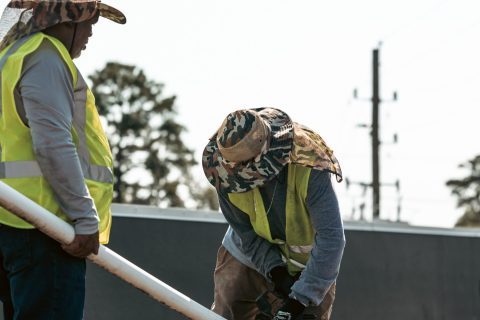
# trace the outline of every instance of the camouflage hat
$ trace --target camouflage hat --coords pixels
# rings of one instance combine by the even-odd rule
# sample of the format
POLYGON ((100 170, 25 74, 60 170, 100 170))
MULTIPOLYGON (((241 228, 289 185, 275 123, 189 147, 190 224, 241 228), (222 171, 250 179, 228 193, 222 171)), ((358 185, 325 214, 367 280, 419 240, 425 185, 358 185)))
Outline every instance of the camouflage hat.
POLYGON ((18 39, 28 35, 48 28, 55 25, 65 22, 74 22, 78 23, 84 21, 94 18, 97 14, 108 19, 121 24, 126 23, 126 19, 123 13, 116 9, 97 0, 11 0, 7 5, 0 20, 0 51, 18 39))
POLYGON ((292 121, 286 113, 278 109, 272 108, 239 109, 228 115, 217 132, 209 141, 203 152, 202 163, 204 172, 209 182, 218 190, 229 193, 245 192, 263 185, 278 175, 285 165, 289 163, 294 163, 320 170, 326 170, 335 174, 338 182, 342 180, 342 175, 340 166, 332 151, 318 134, 306 127, 292 121))

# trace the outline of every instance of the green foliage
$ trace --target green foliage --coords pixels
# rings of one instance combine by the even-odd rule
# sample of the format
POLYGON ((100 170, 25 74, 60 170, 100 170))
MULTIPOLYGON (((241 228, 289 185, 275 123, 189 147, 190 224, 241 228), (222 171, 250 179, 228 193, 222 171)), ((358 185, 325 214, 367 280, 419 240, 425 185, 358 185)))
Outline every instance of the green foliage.
POLYGON ((457 221, 456 226, 471 226, 480 227, 480 155, 459 166, 470 171, 468 176, 466 178, 449 180, 446 184, 452 189, 452 194, 457 197, 457 206, 465 210, 464 215, 457 221))
POLYGON ((114 202, 146 204, 168 207, 185 207, 185 199, 193 199, 192 190, 194 183, 190 173, 190 168, 196 164, 193 151, 186 147, 181 138, 186 129, 176 121, 175 96, 162 97, 163 85, 148 79, 142 70, 134 66, 110 62, 101 70, 96 72, 89 77, 93 84, 92 89, 99 112, 106 123, 106 130, 112 150, 114 161, 115 191, 114 202))

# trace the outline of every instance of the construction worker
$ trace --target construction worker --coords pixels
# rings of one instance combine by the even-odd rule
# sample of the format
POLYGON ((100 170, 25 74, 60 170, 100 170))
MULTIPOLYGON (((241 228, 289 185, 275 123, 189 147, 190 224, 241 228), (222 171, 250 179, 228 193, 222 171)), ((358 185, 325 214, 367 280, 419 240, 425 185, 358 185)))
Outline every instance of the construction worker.
POLYGON ((217 190, 220 206, 229 226, 218 252, 214 277, 215 287, 213 311, 227 319, 330 319, 335 294, 336 282, 345 243, 344 233, 337 200, 330 179, 330 173, 334 173, 340 182, 342 178, 339 163, 320 136, 306 127, 292 121, 284 111, 272 108, 258 108, 237 110, 229 114, 205 148, 202 159, 203 169, 208 180, 217 190))
POLYGON ((122 24, 127 20, 120 11, 96 0, 13 0, 8 3, 0 21, 0 59, 1 81, 0 130, 0 181, 4 182, 51 212, 73 225, 76 236, 71 244, 60 244, 41 233, 31 225, 4 209, 0 209, 0 298, 3 303, 4 319, 82 319, 85 293, 86 256, 98 253, 99 244, 108 242, 111 220, 110 206, 113 193, 112 155, 96 109, 93 95, 72 60, 80 56, 92 33, 92 27, 101 16, 122 24))

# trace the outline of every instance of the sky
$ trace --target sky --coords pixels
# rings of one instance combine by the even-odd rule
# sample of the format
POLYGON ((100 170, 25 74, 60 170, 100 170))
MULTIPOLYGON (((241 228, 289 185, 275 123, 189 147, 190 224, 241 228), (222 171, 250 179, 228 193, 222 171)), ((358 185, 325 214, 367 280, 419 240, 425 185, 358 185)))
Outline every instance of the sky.
MULTIPOLYGON (((417 226, 452 227, 463 211, 456 208, 456 201, 445 184, 448 179, 464 177, 468 172, 458 166, 480 153, 478 142, 479 126, 480 47, 478 43, 480 28, 478 0, 341 0, 337 1, 309 0, 292 1, 282 0, 177 0, 173 1, 105 0, 123 11, 127 17, 127 25, 118 25, 105 20, 98 22, 85 53, 75 62, 85 77, 104 67, 108 60, 135 65, 144 70, 149 78, 165 85, 164 96, 177 95, 178 121, 189 129, 184 141, 194 150, 198 161, 208 138, 216 131, 227 114, 239 108, 275 107, 286 111, 293 120, 308 126, 318 132, 334 151, 340 162, 345 177, 354 182, 371 182, 371 141, 368 129, 361 126, 371 124, 372 66, 372 49, 379 48, 381 61, 380 74, 382 102, 380 109, 380 155, 382 188, 381 219, 397 220, 397 205, 401 203, 400 220, 417 226), (398 179, 400 183, 400 192, 390 185, 398 179), (395 90, 398 94, 398 101, 390 101, 395 90), (398 143, 393 143, 393 134, 398 134, 398 143), (357 87, 358 99, 352 96, 357 87)), ((359 206, 365 202, 364 220, 371 221, 371 189, 364 191, 357 184, 334 183, 343 217, 347 220, 360 218, 359 206)), ((194 171, 199 180, 207 183, 199 166, 194 171)))

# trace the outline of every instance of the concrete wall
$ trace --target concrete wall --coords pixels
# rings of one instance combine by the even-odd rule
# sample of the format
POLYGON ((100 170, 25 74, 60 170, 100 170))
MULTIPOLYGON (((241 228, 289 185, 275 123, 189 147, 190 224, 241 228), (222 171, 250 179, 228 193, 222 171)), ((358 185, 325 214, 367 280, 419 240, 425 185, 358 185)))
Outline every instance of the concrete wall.
MULTIPOLYGON (((213 294, 213 279, 212 274, 215 263, 216 252, 226 228, 224 223, 119 217, 115 216, 113 222, 113 231, 111 241, 108 247, 129 260, 167 284, 201 304, 206 306, 210 306, 213 294)), ((138 290, 93 264, 88 264, 86 313, 85 320, 121 320, 125 319, 152 320, 187 319, 176 312, 158 303, 138 290)))
POLYGON ((345 253, 338 282, 338 292, 333 319, 412 319, 435 320, 460 319, 471 320, 480 319, 480 242, 480 238, 452 236, 385 232, 347 231, 348 244, 345 253))
MULTIPOLYGON (((446 230, 346 223, 347 244, 337 285, 337 298, 332 319, 337 320, 357 320, 436 319, 480 320, 480 232, 472 231, 446 230)), ((217 248, 227 227, 220 214, 174 210, 163 211, 142 207, 116 206, 110 248, 184 294, 207 307, 211 304, 213 292, 213 280, 212 276, 217 248)), ((186 319, 177 313, 158 303, 146 295, 90 263, 88 267, 86 320, 111 320, 134 319, 151 320, 186 319)))

